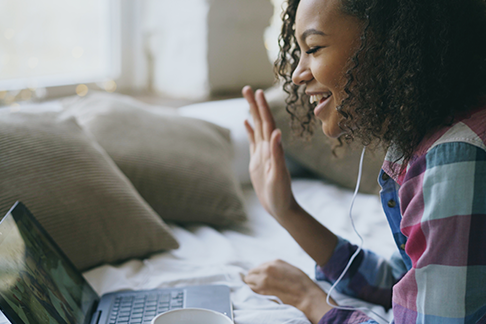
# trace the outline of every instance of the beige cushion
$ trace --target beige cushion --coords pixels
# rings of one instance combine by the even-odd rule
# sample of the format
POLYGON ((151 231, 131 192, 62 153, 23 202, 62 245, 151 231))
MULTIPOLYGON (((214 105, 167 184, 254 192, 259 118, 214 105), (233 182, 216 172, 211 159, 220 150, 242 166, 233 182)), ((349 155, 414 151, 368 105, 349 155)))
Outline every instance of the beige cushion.
MULTIPOLYGON (((294 137, 289 126, 290 120, 290 116, 285 107, 285 101, 286 95, 280 87, 275 87, 266 91, 266 96, 270 107, 276 121, 277 127, 282 130, 282 141, 286 154, 292 159, 321 177, 346 188, 355 189, 358 173, 359 163, 362 147, 353 143, 348 149, 338 149, 338 158, 332 154, 332 142, 324 134, 320 128, 316 129, 312 138, 309 142, 294 137)), ((367 151, 364 160, 362 177, 360 185, 360 192, 374 194, 379 194, 380 188, 377 179, 379 173, 384 159, 384 153, 381 151, 373 152, 367 151)))
POLYGON ((157 108, 147 109, 125 96, 95 93, 91 96, 67 107, 67 112, 76 116, 80 124, 92 134, 130 180, 141 195, 163 219, 182 223, 197 222, 220 226, 235 224, 246 220, 241 189, 232 171, 232 157, 233 153, 228 130, 201 120, 179 116, 171 109, 157 108))
POLYGON ((73 119, 61 120, 57 113, 12 113, 3 108, 0 112, 0 175, 0 212, 3 216, 17 200, 22 201, 77 267, 82 270, 104 263, 109 263, 136 257, 142 257, 154 252, 177 248, 177 242, 161 219, 140 196, 128 180, 99 145, 88 137, 73 119))

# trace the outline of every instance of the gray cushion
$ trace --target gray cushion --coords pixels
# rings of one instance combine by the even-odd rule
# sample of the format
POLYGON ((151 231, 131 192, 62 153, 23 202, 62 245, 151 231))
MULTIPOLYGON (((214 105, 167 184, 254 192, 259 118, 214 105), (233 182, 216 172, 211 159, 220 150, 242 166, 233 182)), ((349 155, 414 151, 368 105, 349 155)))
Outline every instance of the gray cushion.
MULTIPOLYGON (((275 87, 266 91, 266 96, 277 125, 282 131, 282 141, 286 154, 293 160, 307 168, 321 177, 346 188, 354 190, 356 185, 360 157, 362 147, 354 143, 346 149, 338 149, 338 158, 332 154, 332 141, 326 137, 320 128, 316 129, 312 138, 310 141, 304 141, 293 136, 290 126, 290 116, 286 109, 285 101, 286 95, 280 87, 275 87)), ((384 153, 378 149, 376 152, 367 151, 365 155, 362 177, 360 185, 360 193, 378 194, 380 190, 377 178, 384 159, 384 153)))
POLYGON ((60 119, 58 113, 12 113, 4 109, 0 111, 0 193, 0 212, 3 216, 17 200, 22 201, 32 212, 38 220, 77 267, 82 270, 104 263, 109 263, 136 257, 142 257, 154 252, 177 248, 178 244, 167 226, 140 196, 129 181, 99 145, 85 134, 74 119, 60 119))
POLYGON ((241 190, 232 170, 232 162, 233 152, 228 130, 205 121, 179 116, 171 108, 156 108, 146 109, 143 104, 138 104, 131 99, 120 95, 95 93, 81 101, 66 106, 67 112, 77 117, 79 123, 92 134, 130 180, 141 195, 163 219, 181 223, 196 222, 219 226, 225 226, 240 223, 246 219, 241 190))

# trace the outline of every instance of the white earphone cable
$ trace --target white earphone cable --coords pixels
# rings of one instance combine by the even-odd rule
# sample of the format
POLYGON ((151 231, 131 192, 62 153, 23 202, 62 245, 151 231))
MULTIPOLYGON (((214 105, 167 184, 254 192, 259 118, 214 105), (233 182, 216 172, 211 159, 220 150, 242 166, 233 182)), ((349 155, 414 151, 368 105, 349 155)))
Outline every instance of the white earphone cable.
POLYGON ((354 260, 362 250, 364 240, 357 230, 352 216, 352 211, 357 194, 359 188, 362 175, 362 169, 365 151, 366 151, 366 147, 363 147, 360 159, 358 177, 353 197, 350 206, 349 211, 349 215, 353 229, 356 234, 360 239, 360 243, 357 250, 355 252, 351 257, 348 263, 342 273, 331 287, 327 295, 326 301, 328 305, 334 308, 345 310, 367 310, 371 312, 386 322, 389 321, 385 318, 368 308, 363 307, 341 306, 337 306, 330 303, 330 297, 332 292, 336 287, 345 275, 354 260))

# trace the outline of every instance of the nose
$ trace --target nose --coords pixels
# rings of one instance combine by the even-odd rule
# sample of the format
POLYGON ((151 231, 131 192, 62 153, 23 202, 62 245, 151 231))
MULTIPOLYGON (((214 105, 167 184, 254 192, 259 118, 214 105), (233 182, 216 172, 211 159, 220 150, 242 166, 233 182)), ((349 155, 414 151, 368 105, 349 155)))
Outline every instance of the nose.
POLYGON ((309 68, 305 59, 301 58, 297 67, 294 71, 292 75, 292 80, 294 84, 298 85, 302 85, 312 80, 313 76, 309 68))

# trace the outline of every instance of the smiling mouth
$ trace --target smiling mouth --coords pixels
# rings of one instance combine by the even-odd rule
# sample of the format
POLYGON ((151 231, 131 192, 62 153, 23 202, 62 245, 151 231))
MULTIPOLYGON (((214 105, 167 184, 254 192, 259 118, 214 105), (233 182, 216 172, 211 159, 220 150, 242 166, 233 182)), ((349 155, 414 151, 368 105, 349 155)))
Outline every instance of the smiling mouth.
POLYGON ((326 100, 333 95, 330 92, 328 93, 318 94, 314 95, 310 95, 310 103, 312 104, 316 102, 320 104, 321 103, 326 100))
POLYGON ((332 96, 332 93, 328 93, 326 94, 312 95, 310 99, 311 104, 312 104, 317 101, 317 105, 314 109, 314 115, 317 117, 324 109, 326 107, 332 96))

